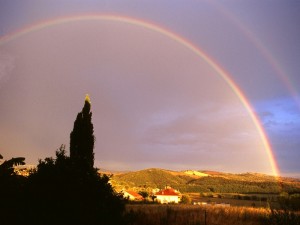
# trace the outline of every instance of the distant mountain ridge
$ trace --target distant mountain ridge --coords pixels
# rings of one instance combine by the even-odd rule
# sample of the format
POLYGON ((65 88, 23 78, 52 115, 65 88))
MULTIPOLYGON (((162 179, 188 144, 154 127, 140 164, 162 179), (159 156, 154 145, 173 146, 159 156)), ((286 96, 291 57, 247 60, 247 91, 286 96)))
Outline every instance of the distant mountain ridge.
POLYGON ((183 192, 207 192, 230 193, 279 193, 283 192, 294 193, 300 193, 300 180, 295 178, 290 178, 278 177, 257 173, 249 173, 235 174, 212 171, 199 171, 193 170, 177 171, 155 168, 150 168, 143 170, 112 174, 111 181, 112 185, 117 189, 127 189, 132 188, 136 189, 155 188, 163 188, 166 186, 170 186, 183 192))

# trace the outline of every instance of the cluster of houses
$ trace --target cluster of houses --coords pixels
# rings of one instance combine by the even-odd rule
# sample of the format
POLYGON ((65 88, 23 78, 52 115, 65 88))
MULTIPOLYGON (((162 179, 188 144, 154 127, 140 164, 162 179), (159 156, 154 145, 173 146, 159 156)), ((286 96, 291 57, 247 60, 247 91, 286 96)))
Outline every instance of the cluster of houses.
MULTIPOLYGON (((166 188, 161 190, 157 189, 154 189, 151 197, 153 201, 155 201, 162 204, 177 203, 179 203, 181 198, 181 193, 178 191, 170 187, 166 187, 166 188)), ((126 198, 131 201, 139 201, 148 200, 143 197, 143 196, 136 192, 131 190, 126 190, 128 191, 122 191, 124 199, 125 198, 126 198)))

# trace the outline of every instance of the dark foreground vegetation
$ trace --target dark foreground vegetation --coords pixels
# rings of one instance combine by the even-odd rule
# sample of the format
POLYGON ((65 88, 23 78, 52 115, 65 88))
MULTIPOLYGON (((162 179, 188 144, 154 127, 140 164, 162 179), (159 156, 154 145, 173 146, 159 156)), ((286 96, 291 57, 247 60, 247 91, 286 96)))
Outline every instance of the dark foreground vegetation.
POLYGON ((111 185, 108 183, 109 179, 106 175, 100 176, 94 166, 94 155, 93 151, 94 145, 93 125, 91 121, 90 102, 88 97, 82 110, 78 115, 74 123, 74 128, 70 136, 70 156, 66 156, 66 151, 63 145, 56 152, 56 158, 47 158, 40 160, 36 170, 32 171, 28 177, 20 176, 14 172, 13 166, 17 165, 24 164, 24 158, 15 158, 5 161, 0 166, 0 191, 1 195, 0 210, 0 225, 22 224, 42 225, 64 225, 68 224, 77 225, 109 225, 124 224, 123 211, 124 213, 124 203, 121 197, 116 194, 111 185))
POLYGON ((56 152, 56 159, 47 158, 39 163, 37 169, 28 178, 12 174, 14 175, 6 177, 1 176, 1 183, 0 190, 1 195, 0 212, 1 224, 43 224, 47 225, 74 224, 121 224, 124 205, 120 197, 114 191, 108 182, 109 178, 106 176, 99 176, 96 170, 92 170, 83 172, 74 168, 69 157, 65 155, 64 147, 56 152))

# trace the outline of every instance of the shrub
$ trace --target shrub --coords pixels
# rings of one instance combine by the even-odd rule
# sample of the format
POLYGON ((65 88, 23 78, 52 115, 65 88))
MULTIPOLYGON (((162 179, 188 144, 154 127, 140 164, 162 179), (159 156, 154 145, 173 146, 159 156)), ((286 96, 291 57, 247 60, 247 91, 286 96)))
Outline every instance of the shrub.
POLYGON ((191 199, 188 195, 182 195, 181 200, 180 202, 184 204, 191 204, 192 200, 191 199))

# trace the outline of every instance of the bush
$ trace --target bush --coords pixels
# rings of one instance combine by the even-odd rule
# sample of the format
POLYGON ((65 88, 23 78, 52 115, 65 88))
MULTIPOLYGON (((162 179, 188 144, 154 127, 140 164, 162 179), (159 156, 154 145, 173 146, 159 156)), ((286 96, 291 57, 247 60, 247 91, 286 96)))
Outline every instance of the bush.
POLYGON ((192 200, 191 199, 188 195, 182 195, 181 199, 181 203, 186 204, 191 204, 192 200))
POLYGON ((108 225, 123 224, 123 214, 125 206, 121 197, 116 194, 108 182, 109 178, 106 176, 100 176, 94 168, 87 172, 79 171, 73 167, 69 157, 65 155, 64 145, 56 153, 56 158, 47 158, 44 160, 40 160, 36 170, 28 178, 12 174, 5 179, 0 176, 0 189, 1 193, 0 216, 1 225, 28 224, 61 225, 65 224, 80 225, 91 225, 95 224, 99 225, 103 224, 108 225))
POLYGON ((29 177, 29 183, 27 197, 31 199, 26 216, 31 224, 40 224, 42 220, 44 224, 70 224, 74 225, 85 224, 119 224, 122 219, 122 215, 124 207, 121 197, 116 194, 108 182, 109 178, 105 175, 99 176, 96 169, 93 169, 84 173, 74 168, 69 157, 65 156, 64 149, 61 148, 56 154, 57 159, 47 158, 44 161, 40 161, 36 172, 29 177))

